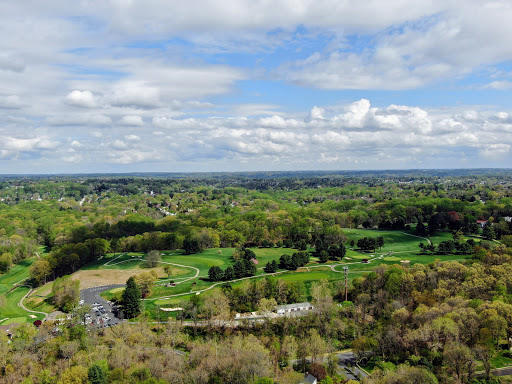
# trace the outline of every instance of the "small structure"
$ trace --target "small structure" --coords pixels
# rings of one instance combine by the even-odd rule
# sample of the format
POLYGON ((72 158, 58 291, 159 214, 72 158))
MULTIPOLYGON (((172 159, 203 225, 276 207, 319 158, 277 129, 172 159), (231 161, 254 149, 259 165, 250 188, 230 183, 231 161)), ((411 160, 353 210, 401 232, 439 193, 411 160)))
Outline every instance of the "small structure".
POLYGON ((477 224, 482 228, 489 222, 486 220, 477 220, 476 223, 477 224))
POLYGON ((308 373, 306 376, 299 384, 317 384, 317 378, 314 376, 308 373))
POLYGON ((60 322, 64 320, 69 320, 71 319, 71 315, 69 314, 67 314, 61 311, 55 311, 47 315, 46 320, 49 321, 58 321, 60 322))
POLYGON ((308 302, 304 302, 302 303, 298 303, 283 305, 279 305, 275 307, 274 311, 278 314, 284 314, 297 312, 304 311, 308 311, 313 310, 313 305, 308 302))

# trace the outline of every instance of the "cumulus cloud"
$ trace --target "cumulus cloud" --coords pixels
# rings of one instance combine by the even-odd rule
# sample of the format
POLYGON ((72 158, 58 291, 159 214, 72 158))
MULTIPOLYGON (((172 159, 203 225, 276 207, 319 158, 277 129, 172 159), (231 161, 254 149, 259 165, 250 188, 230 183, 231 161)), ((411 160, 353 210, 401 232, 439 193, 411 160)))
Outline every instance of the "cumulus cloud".
POLYGON ((499 143, 501 144, 489 144, 484 146, 480 151, 480 155, 484 158, 488 160, 494 161, 502 159, 506 157, 510 153, 511 145, 509 144, 505 144, 499 143))
POLYGON ((119 120, 119 124, 129 126, 143 126, 144 124, 143 120, 142 120, 141 116, 133 115, 127 115, 129 116, 124 116, 119 120))
MULTIPOLYGON (((170 160, 174 164, 222 164, 253 165, 260 169, 273 164, 285 169, 368 167, 373 168, 396 167, 406 168, 467 164, 468 157, 475 156, 487 166, 506 163, 511 160, 512 126, 509 112, 467 109, 431 110, 406 105, 372 106, 369 100, 363 99, 342 105, 316 108, 319 113, 304 112, 302 119, 293 116, 241 117, 188 117, 184 118, 152 117, 152 124, 155 128, 150 135, 141 135, 134 125, 131 133, 126 133, 126 128, 115 126, 107 131, 91 131, 87 142, 79 137, 71 137, 66 150, 50 152, 72 163, 77 159, 84 161, 101 161, 107 164, 126 166, 150 163, 162 170, 170 160)), ((50 149, 55 142, 51 137, 44 140, 22 138, 2 140, 1 156, 8 159, 23 151, 50 149)))
POLYGON ((0 135, 0 159, 8 159, 17 156, 21 153, 36 153, 54 149, 58 146, 58 142, 52 140, 47 137, 26 138, 3 136, 0 135))
POLYGON ((92 108, 97 105, 97 100, 94 96, 90 91, 83 91, 75 90, 66 95, 66 100, 67 104, 79 107, 92 108))
MULTIPOLYGON (((354 2, 300 0, 271 2, 237 1, 181 3, 152 0, 143 2, 94 0, 75 4, 59 2, 5 2, 0 5, 2 18, 0 65, 0 152, 5 170, 26 170, 27 164, 42 171, 64 160, 90 168, 103 164, 119 164, 118 170, 131 170, 130 165, 150 163, 167 171, 170 160, 176 166, 235 171, 240 164, 262 169, 269 166, 286 169, 336 167, 376 167, 509 165, 512 128, 511 109, 483 104, 507 105, 501 91, 510 89, 511 77, 507 64, 512 58, 512 5, 504 1, 453 0, 412 2, 404 0, 354 2), (442 102, 431 97, 447 89, 447 100, 456 99, 452 91, 461 85, 473 92, 471 100, 457 94, 457 107, 425 108, 442 102), (374 91, 411 89, 432 85, 419 106, 406 100, 410 93, 374 91), (39 160, 22 163, 20 154, 39 160), (68 146, 54 146, 64 137, 68 146), (368 100, 376 95, 378 105, 368 100), (500 94, 501 99, 485 97, 500 94)), ((413 91, 410 100, 419 100, 413 91)))
POLYGON ((305 122, 308 123, 314 120, 323 120, 324 109, 316 106, 314 106, 310 111, 308 115, 305 119, 305 122))
POLYGON ((117 85, 113 93, 108 100, 112 105, 119 106, 131 106, 143 108, 155 108, 159 106, 160 102, 160 91, 157 87, 149 86, 142 81, 138 82, 126 81, 128 82, 122 82, 117 85))
MULTIPOLYGON (((376 34, 372 43, 367 45, 364 50, 353 50, 351 46, 326 52, 318 51, 301 60, 297 60, 284 64, 276 71, 276 75, 296 84, 327 89, 383 89, 396 90, 417 88, 437 81, 469 74, 482 66, 503 62, 512 58, 511 38, 509 33, 504 33, 502 27, 512 15, 512 6, 507 2, 468 1, 463 4, 457 1, 445 2, 446 7, 440 12, 413 19, 398 28, 390 24, 390 29, 384 29, 376 34), (479 47, 479 55, 474 55, 474 47, 479 47)), ((509 80, 495 80, 483 87, 491 89, 509 89, 511 84, 509 80)))

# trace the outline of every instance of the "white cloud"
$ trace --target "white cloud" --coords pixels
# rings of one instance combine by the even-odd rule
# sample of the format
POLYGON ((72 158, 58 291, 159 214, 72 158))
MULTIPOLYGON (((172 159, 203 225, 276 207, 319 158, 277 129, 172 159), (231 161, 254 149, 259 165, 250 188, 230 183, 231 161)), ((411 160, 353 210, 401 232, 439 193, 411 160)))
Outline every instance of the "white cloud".
POLYGON ((471 156, 479 161, 472 166, 485 162, 486 166, 499 165, 511 160, 512 124, 509 112, 468 109, 450 109, 430 110, 404 105, 390 105, 386 107, 373 107, 367 98, 342 105, 316 108, 319 113, 304 112, 303 116, 316 116, 316 118, 300 120, 294 116, 242 117, 190 117, 178 119, 165 117, 154 117, 151 122, 156 129, 148 136, 136 125, 126 134, 126 128, 115 126, 108 130, 91 130, 86 141, 79 135, 70 135, 67 128, 53 128, 47 131, 63 130, 69 138, 69 146, 55 146, 59 133, 43 139, 0 137, 2 159, 13 159, 21 152, 41 152, 44 148, 46 155, 72 163, 79 160, 83 163, 99 162, 129 166, 150 163, 159 169, 168 169, 168 164, 220 164, 255 165, 259 170, 276 163, 282 169, 369 167, 374 168, 397 167, 454 166, 467 163, 471 156))
POLYGON ((71 92, 66 96, 66 102, 71 105, 79 107, 92 108, 97 105, 97 100, 94 96, 90 91, 83 91, 75 90, 71 92))
POLYGON ((171 3, 161 0, 148 0, 143 3, 128 1, 97 2, 96 7, 98 16, 106 20, 111 28, 118 32, 129 35, 141 30, 147 35, 194 33, 205 31, 220 32, 227 31, 272 29, 279 28, 292 28, 297 25, 337 28, 341 25, 347 30, 368 31, 377 30, 395 24, 441 11, 446 8, 446 2, 434 1, 411 3, 405 0, 393 0, 383 3, 379 1, 359 2, 341 2, 334 0, 314 1, 310 0, 292 1, 257 2, 246 0, 228 0, 220 2, 213 2, 202 0, 195 1, 193 6, 184 2, 171 3))
POLYGON ((137 142, 135 141, 139 141, 142 139, 139 136, 135 135, 126 135, 125 138, 127 141, 137 142))
MULTIPOLYGON (((181 2, 97 0, 73 3, 51 0, 44 2, 1 2, 0 11, 3 17, 0 35, 0 155, 4 160, 2 169, 25 171, 27 167, 44 171, 64 160, 81 162, 82 169, 113 163, 129 166, 148 162, 168 170, 170 158, 177 165, 236 170, 240 163, 262 168, 277 162, 284 168, 322 168, 324 164, 334 167, 402 167, 406 164, 456 166, 459 153, 467 165, 509 165, 512 128, 511 109, 479 106, 485 103, 506 105, 505 94, 500 102, 473 94, 471 106, 463 107, 468 99, 462 96, 459 106, 435 109, 404 104, 408 93, 336 92, 341 89, 402 90, 433 84, 433 94, 446 89, 448 101, 461 78, 478 72, 473 91, 493 95, 495 90, 509 90, 512 79, 505 64, 512 59, 512 4, 501 0, 366 1, 308 0, 264 2, 241 0, 181 2), (301 89, 282 83, 286 81, 306 87, 301 89), (375 95, 380 107, 366 99, 375 95), (56 146, 63 136, 68 145, 56 146), (241 53, 234 61, 230 52, 241 53)), ((425 105, 440 105, 427 91, 421 99, 425 105)), ((411 91, 411 101, 420 99, 411 91)))
POLYGON ((11 95, 9 96, 0 96, 0 109, 18 109, 22 107, 23 105, 21 102, 20 98, 16 95, 11 95))
MULTIPOLYGON (((445 3, 446 7, 439 13, 431 13, 429 18, 408 19, 407 23, 400 27, 390 24, 391 30, 383 29, 377 33, 372 43, 367 45, 360 51, 354 51, 345 47, 329 52, 318 51, 301 60, 293 61, 281 67, 275 74, 297 84, 327 89, 383 89, 396 90, 416 88, 442 80, 461 77, 479 69, 483 66, 491 65, 512 59, 512 26, 507 22, 512 16, 512 5, 507 2, 475 1, 469 0, 463 3, 458 1, 449 1, 445 3), (478 46, 478 56, 474 51, 478 46)), ((495 80, 484 87, 492 89, 510 89, 510 80, 495 80)))
POLYGON ((5 159, 9 159, 17 156, 21 153, 37 153, 55 149, 58 145, 58 141, 53 141, 47 137, 25 138, 0 136, 0 158, 5 159))
POLYGON ((123 164, 127 165, 135 163, 145 162, 159 160, 161 157, 157 154, 156 154, 151 151, 130 150, 128 151, 117 151, 113 153, 109 154, 109 158, 110 162, 117 164, 123 164))
POLYGON ((127 115, 129 116, 124 116, 120 119, 119 124, 129 126, 142 126, 145 124, 140 116, 132 115, 127 115))
POLYGON ((67 115, 51 116, 46 119, 47 123, 51 125, 60 126, 67 126, 65 125, 74 126, 90 125, 97 126, 103 126, 110 125, 112 122, 111 118, 105 115, 99 114, 75 114, 71 115, 67 115))
POLYGON ((480 155, 484 158, 488 160, 494 161, 499 160, 505 158, 510 154, 511 144, 505 144, 499 143, 501 144, 489 144, 484 146, 480 151, 480 155))
POLYGON ((325 112, 325 110, 316 106, 314 106, 310 111, 307 117, 305 118, 305 122, 308 123, 314 120, 322 120, 324 119, 323 115, 325 112))
POLYGON ((23 61, 17 58, 8 56, 6 55, 0 55, 0 70, 15 72, 22 72, 25 68, 23 61))
POLYGON ((154 86, 149 86, 142 81, 128 81, 117 84, 112 95, 106 100, 115 106, 130 106, 144 108, 157 108, 160 104, 160 89, 154 86))

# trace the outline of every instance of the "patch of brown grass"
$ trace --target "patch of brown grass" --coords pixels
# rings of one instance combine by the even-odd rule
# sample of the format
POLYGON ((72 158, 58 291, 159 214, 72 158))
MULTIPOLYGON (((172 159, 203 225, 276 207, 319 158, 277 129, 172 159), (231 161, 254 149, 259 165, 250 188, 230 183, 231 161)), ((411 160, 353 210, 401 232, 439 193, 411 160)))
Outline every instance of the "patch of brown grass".
MULTIPOLYGON (((90 270, 81 270, 76 272, 71 275, 71 278, 80 281, 80 289, 92 288, 93 287, 114 284, 125 284, 129 277, 137 275, 144 272, 155 271, 159 278, 167 278, 167 274, 163 272, 163 268, 159 267, 157 268, 136 268, 125 270, 127 269, 112 269, 90 270)), ((177 276, 189 273, 188 269, 173 267, 171 276, 177 276)))

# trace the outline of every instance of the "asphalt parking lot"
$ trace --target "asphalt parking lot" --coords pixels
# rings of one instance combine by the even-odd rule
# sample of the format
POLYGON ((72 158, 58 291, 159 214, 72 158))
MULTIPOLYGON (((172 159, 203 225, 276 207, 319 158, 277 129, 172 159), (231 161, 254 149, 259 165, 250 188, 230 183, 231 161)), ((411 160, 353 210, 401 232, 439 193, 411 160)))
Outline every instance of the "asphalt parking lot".
POLYGON ((124 287, 126 285, 122 284, 120 285, 110 285, 85 289, 80 292, 80 301, 85 305, 90 305, 92 308, 89 314, 90 318, 87 320, 87 324, 93 327, 98 328, 115 325, 122 321, 120 318, 115 315, 112 304, 104 299, 100 296, 101 292, 116 288, 124 287))

